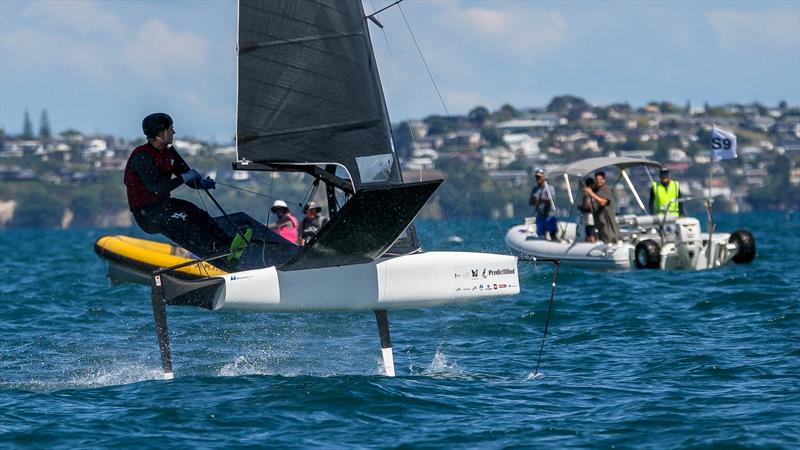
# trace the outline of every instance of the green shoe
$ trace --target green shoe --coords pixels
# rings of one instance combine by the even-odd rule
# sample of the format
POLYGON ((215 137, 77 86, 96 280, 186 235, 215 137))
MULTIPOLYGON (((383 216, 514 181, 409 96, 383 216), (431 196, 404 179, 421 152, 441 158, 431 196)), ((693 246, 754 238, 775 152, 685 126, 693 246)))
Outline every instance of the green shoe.
POLYGON ((241 233, 237 233, 233 239, 230 246, 230 250, 231 254, 227 258, 230 263, 237 262, 241 257, 249 242, 251 241, 253 233, 252 229, 248 228, 244 233, 244 238, 241 233))

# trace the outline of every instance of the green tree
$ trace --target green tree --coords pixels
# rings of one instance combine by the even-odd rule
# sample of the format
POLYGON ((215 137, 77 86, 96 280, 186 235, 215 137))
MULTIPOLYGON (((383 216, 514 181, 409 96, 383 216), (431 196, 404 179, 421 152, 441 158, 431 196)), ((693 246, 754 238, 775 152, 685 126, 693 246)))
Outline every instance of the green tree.
POLYGON ((448 132, 458 130, 458 119, 453 117, 433 115, 424 119, 424 122, 429 126, 428 135, 434 135, 443 134, 448 132))
POLYGON ((44 109, 41 114, 40 121, 39 138, 44 140, 48 140, 52 137, 48 114, 46 109, 44 109))
POLYGON ((489 145, 495 147, 499 146, 508 147, 505 143, 502 138, 502 133, 495 128, 486 128, 482 130, 482 134, 483 138, 487 141, 489 145))
POLYGON ((756 208, 779 209, 795 208, 797 203, 797 199, 800 198, 800 186, 792 186, 790 182, 791 161, 786 155, 778 155, 768 169, 769 176, 767 182, 763 187, 751 190, 748 196, 748 201, 756 208))
POLYGON ((33 185, 30 188, 20 192, 16 198, 18 205, 11 223, 12 227, 29 228, 55 228, 60 226, 66 202, 63 196, 55 194, 41 185, 33 185))
POLYGON ((591 109, 590 105, 582 98, 576 96, 566 95, 554 97, 548 105, 547 110, 548 112, 557 113, 563 115, 567 115, 576 110, 582 112, 591 109))
POLYGON ((664 162, 668 160, 669 153, 669 149, 674 148, 682 149, 682 143, 680 137, 675 135, 668 135, 660 138, 658 141, 654 155, 655 160, 664 162))
POLYGON ((508 104, 503 104, 500 108, 494 115, 498 121, 507 121, 512 119, 518 117, 519 113, 512 105, 508 104))
POLYGON ((69 207, 73 212, 75 216, 74 220, 76 225, 87 226, 91 226, 96 214, 106 209, 100 197, 100 189, 92 188, 88 186, 82 186, 69 203, 69 207))
POLYGON ((467 116, 470 123, 477 128, 482 128, 487 119, 490 117, 490 113, 488 109, 482 106, 478 106, 470 111, 467 116))
POLYGON ((670 102, 662 102, 658 104, 659 108, 662 113, 677 113, 681 112, 681 108, 680 108, 676 105, 670 102))
POLYGON ((61 132, 60 135, 62 138, 67 139, 67 140, 76 138, 81 136, 82 135, 78 130, 72 129, 68 129, 66 130, 61 132))
POLYGON ((399 158, 404 159, 408 157, 414 140, 411 130, 407 121, 404 121, 394 127, 393 133, 393 137, 397 153, 399 158))
POLYGON ((33 127, 28 110, 26 109, 24 114, 23 127, 23 131, 20 137, 21 139, 25 139, 29 140, 34 138, 33 127))
POLYGON ((496 205, 498 192, 495 185, 484 170, 476 162, 467 162, 452 158, 452 160, 437 162, 438 167, 445 173, 445 181, 438 191, 439 203, 445 216, 456 217, 490 217, 492 205, 496 205))

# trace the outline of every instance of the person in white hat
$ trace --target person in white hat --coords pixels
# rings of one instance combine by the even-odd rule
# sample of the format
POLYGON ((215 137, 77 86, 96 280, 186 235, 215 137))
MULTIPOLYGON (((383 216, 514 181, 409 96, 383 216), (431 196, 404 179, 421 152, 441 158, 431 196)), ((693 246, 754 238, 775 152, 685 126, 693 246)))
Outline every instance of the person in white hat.
POLYGON ((322 207, 312 201, 304 207, 304 217, 301 224, 302 236, 299 244, 304 245, 319 232, 320 229, 328 222, 328 218, 321 214, 322 207))
POLYGON ((276 215, 276 219, 275 223, 270 224, 269 228, 281 235, 285 239, 295 244, 299 244, 298 237, 298 219, 292 215, 286 202, 282 200, 275 200, 270 211, 276 215))
POLYGON ((529 204, 535 208, 537 236, 543 239, 547 234, 551 240, 556 240, 557 230, 557 210, 554 202, 556 193, 555 188, 547 183, 545 177, 545 172, 542 168, 535 171, 535 176, 537 184, 533 189, 530 196, 529 204))

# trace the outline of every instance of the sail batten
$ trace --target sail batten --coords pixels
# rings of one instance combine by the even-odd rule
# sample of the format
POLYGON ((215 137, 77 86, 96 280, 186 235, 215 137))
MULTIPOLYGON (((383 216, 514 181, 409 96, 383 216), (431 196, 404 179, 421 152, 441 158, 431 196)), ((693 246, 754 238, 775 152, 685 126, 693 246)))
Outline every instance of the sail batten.
POLYGON ((353 36, 362 36, 359 34, 344 34, 346 35, 334 34, 336 35, 318 36, 313 36, 288 40, 256 42, 249 42, 240 44, 240 53, 241 53, 267 47, 291 44, 296 44, 308 42, 323 41, 323 40, 334 39, 353 36))
MULTIPOLYGON (((353 111, 357 111, 352 106, 347 104, 343 99, 337 99, 332 96, 324 96, 311 92, 298 89, 291 86, 274 83, 264 80, 246 77, 242 77, 243 79, 247 79, 247 81, 276 88, 292 93, 305 96, 314 100, 325 100, 332 103, 341 108, 353 111)), ((266 109, 270 109, 267 104, 260 105, 260 104, 253 102, 248 102, 245 98, 241 101, 255 105, 259 105, 266 109)), ((307 104, 303 106, 307 109, 313 109, 313 105, 307 104)), ((291 110, 287 113, 291 114, 291 110)))
POLYGON ((371 121, 353 122, 330 124, 291 130, 285 130, 280 132, 270 133, 259 133, 254 135, 240 136, 240 140, 243 141, 272 137, 295 134, 307 133, 319 131, 347 131, 375 126, 379 122, 376 120, 371 121))
POLYGON ((272 164, 314 164, 335 162, 345 167, 357 189, 361 185, 400 184, 402 179, 392 144, 390 126, 361 0, 241 0, 239 4, 239 71, 237 129, 238 159, 264 164, 256 167, 268 167, 272 164))

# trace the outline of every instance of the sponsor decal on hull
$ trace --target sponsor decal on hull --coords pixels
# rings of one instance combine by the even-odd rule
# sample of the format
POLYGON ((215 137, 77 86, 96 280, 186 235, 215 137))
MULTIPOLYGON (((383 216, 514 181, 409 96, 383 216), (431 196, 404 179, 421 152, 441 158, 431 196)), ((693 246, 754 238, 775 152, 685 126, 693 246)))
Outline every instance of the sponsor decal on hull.
POLYGON ((253 275, 231 275, 229 279, 231 281, 246 279, 253 278, 253 275))
POLYGON ((467 267, 462 270, 455 270, 453 273, 453 291, 459 295, 475 295, 475 291, 484 292, 496 291, 510 289, 516 286, 511 283, 517 275, 517 271, 516 267, 476 267, 467 267))
POLYGON ((516 269, 514 268, 505 268, 501 269, 489 269, 488 271, 490 276, 512 275, 516 274, 516 269))

